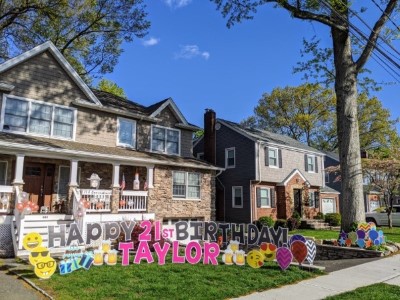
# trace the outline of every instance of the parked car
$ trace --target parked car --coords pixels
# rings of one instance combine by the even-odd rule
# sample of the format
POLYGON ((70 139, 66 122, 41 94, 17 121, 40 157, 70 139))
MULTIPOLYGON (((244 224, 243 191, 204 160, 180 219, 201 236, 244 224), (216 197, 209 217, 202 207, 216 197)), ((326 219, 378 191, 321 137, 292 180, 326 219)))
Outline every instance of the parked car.
MULTIPOLYGON (((369 222, 373 222, 378 226, 388 226, 388 217, 386 211, 386 207, 380 207, 371 212, 366 213, 366 221, 369 222)), ((392 217, 392 222, 393 226, 400 226, 400 205, 395 205, 393 206, 392 217)))

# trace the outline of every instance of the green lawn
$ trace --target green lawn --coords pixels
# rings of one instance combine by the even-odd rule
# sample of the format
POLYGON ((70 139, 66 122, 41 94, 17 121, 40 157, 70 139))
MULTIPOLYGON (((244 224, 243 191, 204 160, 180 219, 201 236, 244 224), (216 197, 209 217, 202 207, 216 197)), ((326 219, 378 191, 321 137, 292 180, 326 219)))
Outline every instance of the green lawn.
POLYGON ((172 264, 167 261, 166 265, 160 266, 155 263, 151 264, 143 263, 139 265, 131 264, 125 267, 119 264, 115 266, 92 266, 89 271, 79 270, 67 275, 54 274, 49 280, 40 280, 28 269, 24 275, 55 298, 64 300, 73 299, 162 299, 223 299, 235 297, 292 283, 322 274, 321 272, 313 273, 301 270, 297 267, 291 267, 286 271, 281 271, 277 264, 271 262, 259 269, 253 269, 247 265, 242 267, 236 266, 219 265, 215 266, 209 265, 172 264))
MULTIPOLYGON (((312 236, 316 238, 317 239, 334 239, 338 238, 339 231, 323 230, 314 230, 304 229, 300 229, 295 231, 291 231, 290 234, 300 234, 306 236, 312 236)), ((384 234, 385 235, 387 240, 400 243, 400 227, 395 227, 391 229, 387 227, 381 227, 377 229, 379 230, 383 230, 384 234)))
POLYGON ((364 287, 362 287, 352 291, 341 294, 335 296, 327 297, 326 300, 344 300, 365 299, 376 299, 395 300, 399 300, 400 290, 400 286, 389 285, 384 283, 380 283, 364 287))

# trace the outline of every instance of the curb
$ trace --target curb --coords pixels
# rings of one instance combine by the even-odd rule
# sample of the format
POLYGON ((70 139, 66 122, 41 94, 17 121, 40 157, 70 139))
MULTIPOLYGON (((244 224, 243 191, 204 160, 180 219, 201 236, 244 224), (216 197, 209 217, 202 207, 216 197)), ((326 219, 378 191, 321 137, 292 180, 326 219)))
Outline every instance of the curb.
POLYGON ((47 293, 47 292, 40 288, 35 284, 31 281, 23 276, 18 274, 18 273, 13 270, 9 269, 8 271, 17 276, 18 278, 23 280, 24 281, 33 288, 42 294, 49 299, 54 300, 56 299, 54 298, 47 293))

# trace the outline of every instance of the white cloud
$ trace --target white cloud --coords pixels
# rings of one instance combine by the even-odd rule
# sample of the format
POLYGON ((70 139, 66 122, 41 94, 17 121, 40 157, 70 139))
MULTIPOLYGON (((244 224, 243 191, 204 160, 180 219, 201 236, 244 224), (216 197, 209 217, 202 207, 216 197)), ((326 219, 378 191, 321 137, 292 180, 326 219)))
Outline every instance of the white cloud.
POLYGON ((147 47, 152 46, 153 46, 157 45, 160 41, 160 39, 158 38, 150 37, 149 39, 145 40, 142 42, 143 46, 147 47))
POLYGON ((201 57, 205 59, 206 60, 208 60, 210 56, 210 53, 207 51, 200 51, 199 47, 196 45, 182 45, 184 46, 180 46, 180 51, 176 53, 175 54, 175 58, 178 59, 191 59, 197 57, 201 57))
POLYGON ((191 0, 164 0, 164 3, 171 8, 181 8, 188 5, 193 1, 191 0))

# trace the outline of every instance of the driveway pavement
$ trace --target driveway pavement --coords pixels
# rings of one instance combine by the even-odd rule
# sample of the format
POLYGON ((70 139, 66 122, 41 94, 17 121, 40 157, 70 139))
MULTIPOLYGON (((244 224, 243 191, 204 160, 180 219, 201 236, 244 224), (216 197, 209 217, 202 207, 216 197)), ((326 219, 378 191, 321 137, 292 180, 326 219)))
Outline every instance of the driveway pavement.
POLYGON ((40 300, 47 299, 40 293, 34 289, 24 281, 10 271, 14 269, 21 268, 21 265, 15 263, 14 259, 0 259, 0 299, 17 300, 40 300))
MULTIPOLYGON (((362 264, 332 272, 327 275, 318 277, 313 279, 305 280, 293 285, 288 285, 283 287, 262 292, 254 293, 237 299, 250 300, 266 299, 271 300, 275 299, 284 300, 303 300, 324 299, 325 297, 334 295, 353 290, 360 287, 382 282, 400 286, 400 255, 395 255, 390 257, 376 260, 362 264)), ((342 263, 346 263, 343 259, 342 263)))

